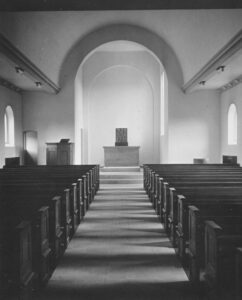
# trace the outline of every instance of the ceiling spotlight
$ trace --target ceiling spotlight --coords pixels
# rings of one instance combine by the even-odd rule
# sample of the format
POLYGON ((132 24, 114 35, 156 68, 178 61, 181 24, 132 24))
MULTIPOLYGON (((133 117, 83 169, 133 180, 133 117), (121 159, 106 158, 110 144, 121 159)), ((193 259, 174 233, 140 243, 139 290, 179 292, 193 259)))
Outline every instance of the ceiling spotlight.
POLYGON ((20 67, 16 66, 15 69, 16 73, 22 75, 24 73, 24 69, 20 67))
POLYGON ((220 66, 215 69, 218 71, 224 72, 225 66, 223 65, 220 66))
POLYGON ((203 86, 205 85, 206 81, 202 80, 204 81, 200 81, 199 84, 203 86))
POLYGON ((35 84, 37 88, 41 88, 42 87, 42 83, 40 82, 35 82, 35 84))

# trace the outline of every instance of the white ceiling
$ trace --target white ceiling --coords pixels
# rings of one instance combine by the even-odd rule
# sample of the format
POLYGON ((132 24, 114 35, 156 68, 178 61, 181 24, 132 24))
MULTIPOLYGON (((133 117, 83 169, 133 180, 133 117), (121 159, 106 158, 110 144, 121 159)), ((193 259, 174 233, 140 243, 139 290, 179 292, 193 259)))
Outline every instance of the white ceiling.
MULTIPOLYGON (((242 9, 231 9, 229 10, 195 10, 123 11, 93 12, 87 11, 77 12, 0 12, 0 32, 53 82, 58 85, 62 66, 71 49, 83 38, 89 33, 100 27, 112 24, 133 24, 147 29, 160 36, 173 50, 181 66, 184 78, 184 84, 190 80, 209 61, 242 27, 242 9)), ((199 89, 217 89, 232 79, 241 74, 242 57, 241 52, 226 63, 225 72, 210 74, 204 86, 198 86, 199 89)), ((25 90, 37 90, 33 79, 25 76, 28 74, 19 75, 15 71, 14 64, 0 57, 0 76, 25 90)), ((147 49, 135 43, 121 41, 114 43, 107 43, 98 48, 98 51, 123 51, 143 51, 147 49)))
POLYGON ((225 86, 231 82, 239 78, 242 74, 242 49, 238 50, 235 54, 231 56, 225 61, 223 63, 221 66, 222 68, 218 70, 215 70, 203 79, 206 82, 203 84, 199 84, 192 90, 209 89, 219 89, 225 86))
POLYGON ((95 51, 116 52, 128 52, 143 51, 147 51, 147 48, 137 43, 128 41, 123 41, 119 40, 121 41, 117 41, 106 43, 95 49, 95 51))
MULTIPOLYGON (((35 79, 28 74, 28 73, 24 72, 21 74, 17 73, 15 68, 18 67, 14 62, 7 58, 4 54, 0 52, 0 76, 9 82, 20 88, 22 90, 37 91, 41 89, 35 85, 35 81, 36 83, 36 79, 35 79)), ((44 85, 43 87, 42 85, 41 90, 44 91, 48 92, 51 90, 47 89, 44 85)))

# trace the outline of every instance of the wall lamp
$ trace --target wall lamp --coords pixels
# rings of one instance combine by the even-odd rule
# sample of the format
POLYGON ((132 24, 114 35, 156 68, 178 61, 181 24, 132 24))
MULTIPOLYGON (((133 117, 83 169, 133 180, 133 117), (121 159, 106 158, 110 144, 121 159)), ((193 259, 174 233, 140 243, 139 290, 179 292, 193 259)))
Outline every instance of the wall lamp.
POLYGON ((222 65, 218 67, 217 66, 216 71, 218 71, 224 72, 225 67, 226 66, 222 65))
POLYGON ((24 73, 24 69, 20 67, 16 66, 15 69, 16 73, 22 75, 24 73))
POLYGON ((42 87, 42 83, 40 82, 35 82, 35 84, 37 88, 41 88, 42 87))

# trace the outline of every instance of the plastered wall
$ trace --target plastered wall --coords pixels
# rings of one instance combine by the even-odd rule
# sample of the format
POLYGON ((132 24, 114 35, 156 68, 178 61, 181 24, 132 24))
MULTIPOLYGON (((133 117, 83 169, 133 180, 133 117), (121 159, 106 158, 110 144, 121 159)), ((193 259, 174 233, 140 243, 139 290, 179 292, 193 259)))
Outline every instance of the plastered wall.
POLYGON ((103 146, 110 146, 115 144, 115 128, 123 127, 128 128, 128 139, 129 145, 140 146, 140 163, 150 162, 159 163, 159 131, 160 118, 159 114, 160 96, 160 74, 161 70, 159 62, 151 54, 146 51, 130 52, 107 52, 97 51, 85 62, 82 69, 84 97, 84 127, 85 137, 84 141, 85 153, 85 161, 91 163, 99 163, 103 166, 103 146))
POLYGON ((163 65, 167 75, 168 88, 167 89, 168 106, 166 136, 162 138, 157 137, 159 150, 160 142, 163 143, 165 151, 164 156, 166 162, 192 162, 193 158, 200 157, 206 158, 210 162, 217 162, 220 157, 220 141, 219 116, 220 106, 218 93, 213 91, 203 91, 190 94, 184 94, 181 88, 183 83, 182 71, 180 67, 179 62, 169 45, 160 37, 142 28, 129 25, 110 25, 110 26, 102 28, 88 35, 75 46, 69 54, 62 67, 61 86, 61 92, 56 95, 50 95, 42 93, 24 93, 24 129, 32 129, 38 131, 39 141, 39 163, 45 163, 45 142, 57 141, 62 137, 73 139, 74 135, 76 107, 75 104, 75 80, 78 69, 83 60, 90 52, 103 43, 115 40, 132 40, 143 45, 152 51, 159 58, 163 65))
POLYGON ((70 89, 70 84, 65 90, 57 95, 53 95, 39 92, 28 92, 24 93, 23 112, 23 126, 24 130, 35 130, 38 134, 38 164, 46 164, 46 142, 59 142, 61 138, 69 138, 72 143, 74 140, 74 90, 70 89))
POLYGON ((173 98, 170 94, 169 101, 169 150, 168 152, 169 162, 180 163, 192 163, 194 158, 205 158, 208 163, 216 163, 220 161, 219 148, 220 150, 220 112, 219 114, 220 108, 219 93, 215 91, 200 91, 189 94, 185 94, 179 90, 177 95, 173 98))

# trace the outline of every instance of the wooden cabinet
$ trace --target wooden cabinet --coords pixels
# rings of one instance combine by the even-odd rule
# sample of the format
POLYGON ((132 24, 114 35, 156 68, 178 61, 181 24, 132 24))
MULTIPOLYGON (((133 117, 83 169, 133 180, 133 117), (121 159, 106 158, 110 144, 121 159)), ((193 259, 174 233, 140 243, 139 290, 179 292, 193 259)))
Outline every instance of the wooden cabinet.
POLYGON ((46 143, 47 147, 46 152, 46 161, 47 165, 68 165, 73 164, 73 143, 65 142, 61 142, 57 143, 46 143))

